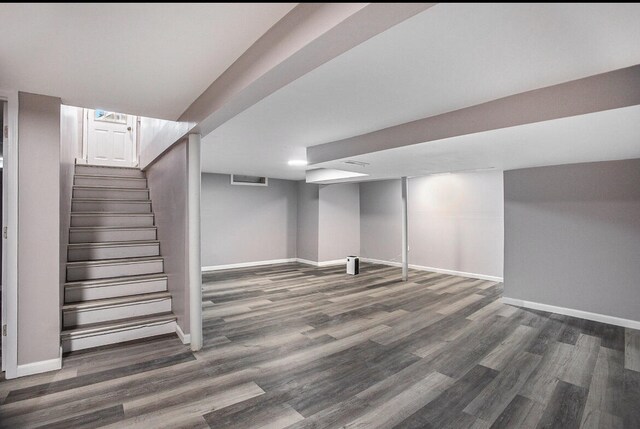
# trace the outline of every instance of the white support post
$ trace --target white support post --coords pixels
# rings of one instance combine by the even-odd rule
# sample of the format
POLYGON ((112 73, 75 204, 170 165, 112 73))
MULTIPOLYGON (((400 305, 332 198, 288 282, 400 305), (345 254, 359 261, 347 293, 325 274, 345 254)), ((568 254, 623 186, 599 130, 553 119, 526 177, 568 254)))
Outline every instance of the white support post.
POLYGON ((408 177, 401 177, 402 209, 402 277, 403 281, 408 281, 408 209, 408 177))
POLYGON ((190 328, 191 350, 196 351, 201 349, 203 344, 202 323, 202 289, 200 226, 201 171, 201 134, 189 134, 188 143, 188 243, 190 319, 190 328))
MULTIPOLYGON (((12 379, 18 377, 18 251, 18 181, 19 177, 18 172, 18 91, 0 91, 0 99, 7 102, 6 122, 4 124, 8 132, 8 136, 4 138, 4 129, 2 130, 4 143, 3 178, 4 203, 3 208, 4 214, 2 236, 3 245, 2 296, 2 324, 6 326, 6 336, 2 336, 2 356, 6 379, 12 379)), ((4 327, 0 327, 0 335, 3 335, 4 327)))

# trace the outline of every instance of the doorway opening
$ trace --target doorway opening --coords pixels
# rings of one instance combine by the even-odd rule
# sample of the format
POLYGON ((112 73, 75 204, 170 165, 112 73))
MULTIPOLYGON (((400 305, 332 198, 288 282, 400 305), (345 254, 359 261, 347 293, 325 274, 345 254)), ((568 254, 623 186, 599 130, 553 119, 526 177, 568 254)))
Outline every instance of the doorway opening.
POLYGON ((85 164, 124 167, 138 167, 138 133, 139 117, 132 115, 98 109, 83 109, 83 142, 82 159, 75 160, 77 164, 85 164))

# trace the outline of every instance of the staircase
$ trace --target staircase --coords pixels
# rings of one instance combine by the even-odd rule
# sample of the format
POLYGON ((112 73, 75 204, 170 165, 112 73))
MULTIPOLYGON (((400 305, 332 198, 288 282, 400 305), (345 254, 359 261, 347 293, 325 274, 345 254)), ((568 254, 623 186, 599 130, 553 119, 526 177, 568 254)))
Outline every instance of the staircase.
POLYGON ((69 240, 64 293, 62 345, 66 352, 174 332, 176 328, 176 318, 171 311, 171 297, 168 291, 163 259, 160 255, 160 247, 144 172, 136 168, 108 167, 76 164, 75 169, 69 240))

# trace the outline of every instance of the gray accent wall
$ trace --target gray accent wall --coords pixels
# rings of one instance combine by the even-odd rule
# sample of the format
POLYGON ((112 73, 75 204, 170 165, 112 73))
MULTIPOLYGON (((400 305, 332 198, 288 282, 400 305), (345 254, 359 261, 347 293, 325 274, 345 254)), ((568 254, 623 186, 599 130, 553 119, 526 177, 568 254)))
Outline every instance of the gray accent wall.
POLYGON ((494 277, 503 277, 504 231, 503 196, 503 171, 492 171, 431 175, 409 179, 409 264, 494 277))
POLYGON ((362 257, 397 263, 401 262, 402 239, 401 202, 401 185, 399 180, 389 180, 360 183, 360 244, 362 257))
POLYGON ((505 200, 505 260, 504 293, 505 297, 639 321, 640 311, 640 159, 566 165, 507 171, 504 176, 505 200))
POLYGON ((173 146, 152 164, 146 171, 152 206, 155 216, 155 224, 158 228, 158 235, 161 253, 164 259, 164 268, 168 278, 168 289, 172 296, 172 309, 177 318, 177 323, 185 335, 190 333, 189 289, 188 274, 188 204, 187 197, 188 177, 187 141, 182 141, 173 146))
POLYGON ((307 184, 304 180, 297 182, 297 258, 315 262, 318 262, 319 202, 319 185, 313 184, 307 184))
POLYGON ((18 199, 18 334, 18 365, 22 365, 60 358, 60 262, 60 106, 61 102, 59 98, 20 92, 19 96, 18 165, 19 192, 18 199))
POLYGON ((203 173, 202 177, 201 200, 201 229, 202 267, 242 263, 296 258, 296 240, 298 225, 297 182, 287 180, 269 179, 268 186, 254 186, 230 185, 230 175, 224 174, 203 173))
POLYGON ((318 257, 317 261, 322 262, 344 259, 350 255, 358 255, 360 251, 360 192, 358 183, 346 183, 319 186, 318 231, 318 257))
MULTIPOLYGON (((503 185, 502 172, 476 172, 426 176, 409 179, 408 219, 409 223, 409 264, 418 266, 500 278, 503 276, 503 185)), ((360 237, 362 257, 395 263, 401 263, 401 192, 400 179, 360 183, 360 237)))

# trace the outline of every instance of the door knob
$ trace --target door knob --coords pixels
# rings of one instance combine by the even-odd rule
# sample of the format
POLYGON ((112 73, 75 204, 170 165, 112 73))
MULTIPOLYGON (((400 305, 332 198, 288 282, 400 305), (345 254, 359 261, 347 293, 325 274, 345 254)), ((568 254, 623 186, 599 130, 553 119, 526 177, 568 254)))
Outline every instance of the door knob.
POLYGON ((127 126, 127 130, 130 131, 133 129, 129 126, 128 128, 127 126))

